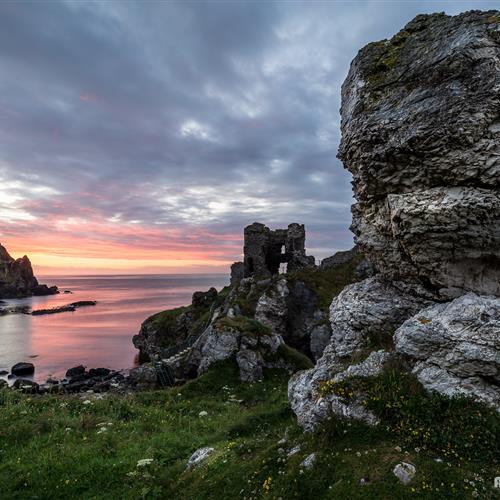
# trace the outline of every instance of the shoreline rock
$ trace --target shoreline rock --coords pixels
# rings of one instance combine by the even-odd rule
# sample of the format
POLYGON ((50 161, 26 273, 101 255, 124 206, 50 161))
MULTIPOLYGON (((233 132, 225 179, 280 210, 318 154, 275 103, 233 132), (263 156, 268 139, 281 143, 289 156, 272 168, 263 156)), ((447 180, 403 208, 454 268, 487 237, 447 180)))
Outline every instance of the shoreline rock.
POLYGON ((30 314, 34 316, 43 315, 54 314, 66 312, 74 312, 77 308, 84 307, 93 306, 97 305, 97 301, 80 301, 72 303, 66 305, 58 306, 53 308, 45 309, 33 310, 30 314))

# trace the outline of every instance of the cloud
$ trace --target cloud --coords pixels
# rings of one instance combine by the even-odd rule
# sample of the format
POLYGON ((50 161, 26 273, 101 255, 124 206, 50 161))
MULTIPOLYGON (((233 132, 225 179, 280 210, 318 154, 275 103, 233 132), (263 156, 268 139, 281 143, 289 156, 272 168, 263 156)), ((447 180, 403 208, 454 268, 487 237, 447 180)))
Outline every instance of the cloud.
POLYGON ((0 212, 0 240, 28 253, 34 247, 54 256, 66 254, 69 250, 86 258, 101 258, 103 252, 118 251, 132 261, 147 258, 182 259, 182 253, 223 265, 240 257, 243 226, 257 219, 277 228, 295 220, 307 224, 309 246, 320 258, 350 246, 350 177, 335 157, 340 137, 340 88, 354 54, 368 42, 392 36, 417 13, 444 10, 451 14, 471 8, 495 8, 495 2, 468 1, 460 2, 376 2, 100 2, 0 3, 0 212))

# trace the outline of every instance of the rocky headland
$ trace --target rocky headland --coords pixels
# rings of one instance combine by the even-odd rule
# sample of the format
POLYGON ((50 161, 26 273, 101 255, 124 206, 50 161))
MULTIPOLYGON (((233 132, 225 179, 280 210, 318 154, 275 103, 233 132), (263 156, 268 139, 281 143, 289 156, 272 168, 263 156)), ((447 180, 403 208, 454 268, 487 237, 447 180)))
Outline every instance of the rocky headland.
POLYGON ((40 284, 34 275, 31 263, 27 256, 16 259, 10 256, 5 247, 0 244, 0 299, 19 298, 41 295, 50 295, 59 293, 57 287, 40 284))
POLYGON ((244 261, 232 265, 231 285, 220 292, 198 293, 191 306, 161 313, 147 320, 133 341, 143 358, 152 362, 137 369, 136 375, 152 382, 160 365, 175 384, 203 374, 214 362, 235 359, 243 382, 259 381, 266 369, 279 367, 293 373, 289 385, 289 401, 301 425, 309 431, 333 414, 376 424, 380 419, 366 407, 362 382, 348 398, 336 388, 347 380, 375 377, 394 365, 415 377, 426 390, 449 396, 467 396, 500 410, 500 196, 500 156, 497 133, 500 129, 499 23, 496 13, 475 11, 452 17, 440 14, 418 16, 390 40, 372 43, 359 51, 342 88, 342 140, 338 155, 352 175, 356 203, 352 209, 356 248, 325 259, 319 267, 305 251, 305 229, 299 223, 274 231, 257 222, 244 230, 244 261))

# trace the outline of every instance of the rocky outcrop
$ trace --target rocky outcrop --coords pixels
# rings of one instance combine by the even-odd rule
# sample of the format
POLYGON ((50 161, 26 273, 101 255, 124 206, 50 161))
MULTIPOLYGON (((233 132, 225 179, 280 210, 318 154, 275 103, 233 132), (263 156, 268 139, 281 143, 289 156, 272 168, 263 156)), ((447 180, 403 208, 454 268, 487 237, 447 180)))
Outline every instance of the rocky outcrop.
POLYGON ((458 395, 468 395, 492 405, 500 410, 500 299, 494 297, 480 296, 470 293, 445 304, 438 304, 422 310, 417 314, 403 323, 395 335, 395 349, 409 360, 415 374, 424 387, 449 396, 458 395))
POLYGON ((278 335, 282 335, 286 334, 286 327, 288 310, 287 305, 287 299, 289 292, 286 279, 280 278, 276 283, 260 296, 257 302, 255 314, 255 319, 267 327, 274 333, 278 335))
POLYGON ((207 292, 199 291, 193 292, 191 305, 164 311, 147 318, 142 324, 139 333, 132 338, 133 344, 140 352, 139 356, 141 361, 153 361, 169 357, 185 347, 187 342, 190 346, 194 338, 199 336, 209 324, 215 310, 225 302, 225 295, 219 295, 216 289, 212 287, 207 292))
POLYGON ((352 260, 359 252, 359 247, 355 245, 352 249, 345 251, 341 251, 337 252, 331 256, 325 258, 321 261, 320 268, 326 269, 334 267, 338 267, 352 260))
MULTIPOLYGON (((313 369, 296 374, 289 382, 289 399, 301 425, 310 430, 332 413, 377 423, 361 404, 362 396, 355 389, 348 399, 342 391, 335 392, 336 383, 347 378, 373 376, 382 371, 388 360, 404 358, 425 388, 449 395, 465 393, 499 408, 499 299, 475 294, 500 295, 500 148, 497 141, 500 130, 500 12, 473 12, 451 17, 441 14, 418 16, 390 40, 367 45, 354 60, 342 89, 342 139, 339 155, 352 175, 355 197, 352 226, 357 244, 375 267, 376 275, 346 287, 333 301, 330 308, 331 340, 313 369), (368 356, 361 364, 356 360, 368 356)), ((327 259, 325 268, 335 264, 335 258, 327 259)))
POLYGON ((405 293, 376 277, 349 285, 333 300, 330 309, 330 322, 332 333, 327 347, 313 369, 298 374, 289 381, 289 399, 300 424, 306 429, 311 430, 333 413, 344 417, 348 416, 370 423, 377 423, 376 419, 363 408, 361 394, 346 403, 341 397, 334 395, 325 396, 322 392, 322 385, 329 381, 340 381, 347 377, 359 376, 363 377, 375 375, 381 371, 385 363, 390 359, 390 354, 384 349, 392 349, 392 338, 397 328, 407 319, 424 307, 428 302, 405 293), (363 363, 359 364, 352 361, 373 351, 363 363))
POLYGON ((299 353, 294 354, 292 349, 285 345, 282 337, 257 321, 243 316, 232 318, 224 317, 220 319, 215 319, 184 356, 169 359, 164 362, 178 379, 190 378, 194 372, 198 375, 205 373, 210 367, 219 362, 234 358, 239 368, 240 378, 243 382, 254 382, 263 378, 264 368, 278 368, 287 370, 291 373, 304 367, 304 361, 307 366, 307 358, 301 358, 299 353))
POLYGON ((142 324, 139 333, 132 338, 133 344, 139 351, 139 357, 141 361, 157 360, 164 356, 164 352, 176 344, 185 340, 190 334, 192 328, 196 320, 192 309, 185 307, 175 309, 162 312, 154 315, 146 319, 142 324))
POLYGON ((4 247, 0 244, 0 298, 18 298, 27 297, 35 295, 49 295, 59 293, 57 287, 51 287, 39 284, 35 276, 30 262, 27 256, 17 259, 12 258, 4 247))
POLYGON ((350 418, 374 425, 378 423, 378 418, 363 405, 364 395, 360 390, 347 397, 343 394, 337 394, 328 390, 329 387, 350 377, 370 377, 380 374, 386 365, 391 359, 391 355, 382 350, 371 353, 365 361, 352 365, 345 369, 339 364, 330 364, 328 357, 323 356, 313 369, 299 372, 290 379, 288 387, 288 395, 291 407, 297 417, 298 422, 306 431, 312 431, 321 423, 333 415, 343 418, 350 418))
POLYGON ((348 286, 333 300, 330 309, 330 321, 332 332, 330 344, 325 352, 325 356, 329 358, 329 364, 336 364, 366 348, 381 346, 388 347, 392 342, 393 335, 399 325, 429 303, 417 297, 404 293, 392 285, 378 278, 374 277, 348 286))
POLYGON ((357 243, 383 276, 409 291, 447 301, 468 291, 500 296, 500 233, 499 229, 500 201, 498 190, 500 186, 500 93, 500 17, 497 11, 485 12, 473 11, 452 17, 440 14, 418 16, 392 39, 370 44, 363 48, 354 60, 342 89, 342 141, 338 155, 352 175, 357 204, 353 208, 353 228, 357 243))
POLYGON ((98 305, 96 301, 78 301, 65 305, 54 307, 55 308, 34 310, 30 313, 35 316, 39 315, 43 315, 56 314, 66 312, 74 312, 78 308, 98 305))

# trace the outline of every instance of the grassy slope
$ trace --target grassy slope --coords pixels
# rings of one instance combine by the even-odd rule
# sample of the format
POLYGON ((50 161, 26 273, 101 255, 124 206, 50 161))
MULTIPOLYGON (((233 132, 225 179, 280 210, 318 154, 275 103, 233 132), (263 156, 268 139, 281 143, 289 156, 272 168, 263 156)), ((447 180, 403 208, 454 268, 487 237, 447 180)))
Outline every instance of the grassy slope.
POLYGON ((251 385, 239 384, 234 363, 226 363, 182 387, 162 391, 138 393, 129 397, 110 396, 86 405, 77 397, 33 397, 0 390, 0 498, 170 498, 174 499, 297 498, 403 499, 412 496, 419 498, 469 498, 473 489, 466 481, 478 473, 485 481, 474 480, 481 498, 494 498, 491 479, 500 471, 491 458, 473 462, 461 457, 438 455, 445 460, 439 464, 434 459, 438 454, 423 450, 417 451, 383 426, 375 429, 333 420, 316 435, 304 435, 296 425, 287 403, 286 390, 288 375, 279 372, 271 373, 264 382, 251 385), (417 466, 418 476, 410 487, 401 486, 391 472, 394 465, 403 460, 410 461, 417 466), (202 446, 212 446, 216 450, 204 466, 190 472, 184 472, 186 462, 192 452, 202 446), (300 462, 312 451, 319 453, 312 471, 301 471, 300 462), (298 454, 286 460, 280 448, 288 449, 299 442, 303 448, 298 454), (153 457, 154 463, 143 468, 136 467, 137 460, 153 457), (288 429, 287 445, 277 444, 288 429), (370 479, 366 487, 358 484, 362 476, 370 479), (99 434, 100 423, 106 423, 107 430, 99 434), (199 417, 199 411, 207 411, 209 416, 199 417))
POLYGON ((345 286, 355 281, 355 270, 358 265, 363 259, 362 255, 358 254, 350 261, 337 267, 325 269, 319 268, 305 268, 288 273, 287 276, 291 282, 298 281, 304 282, 306 286, 315 292, 318 298, 318 307, 325 310, 329 308, 333 298, 339 294, 345 286))

